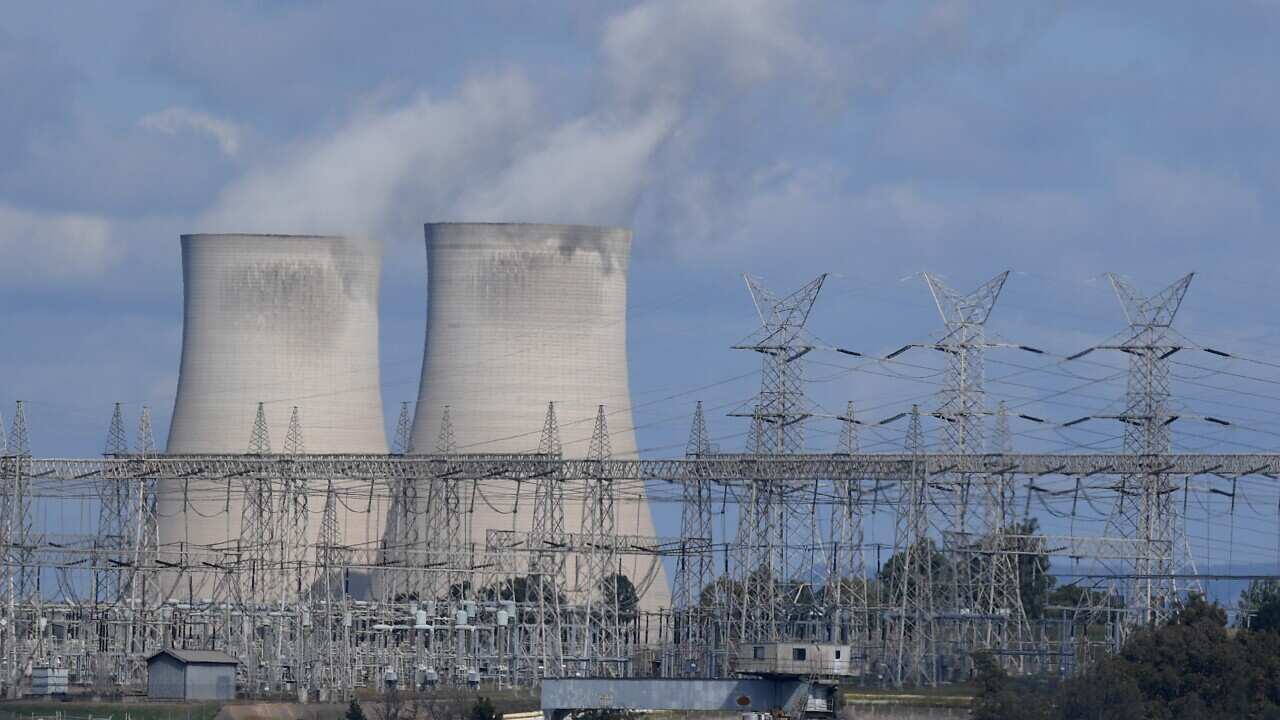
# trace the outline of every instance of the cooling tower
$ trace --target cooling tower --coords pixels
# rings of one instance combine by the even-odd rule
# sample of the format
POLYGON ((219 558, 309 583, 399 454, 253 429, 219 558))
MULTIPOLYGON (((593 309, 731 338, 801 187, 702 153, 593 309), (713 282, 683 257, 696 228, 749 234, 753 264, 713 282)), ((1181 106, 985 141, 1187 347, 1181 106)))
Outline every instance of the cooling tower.
MULTIPOLYGON (((249 448, 258 402, 264 403, 272 452, 283 452, 292 409, 297 406, 305 453, 385 453, 387 449, 379 385, 378 338, 379 249, 375 243, 338 237, 198 234, 182 236, 184 292, 184 326, 181 365, 167 448, 169 454, 245 453, 249 448)), ((159 532, 162 554, 234 546, 240 535, 243 489, 227 480, 195 479, 160 489, 159 532)), ((341 532, 348 545, 371 547, 381 533, 381 514, 365 512, 366 501, 339 503, 341 532)), ((312 487, 306 536, 315 538, 320 522, 324 487, 312 487)), ((174 594, 208 597, 212 589, 194 572, 174 594)))
MULTIPOLYGON (((548 402, 555 402, 565 457, 585 457, 598 405, 606 406, 613 457, 634 458, 637 450, 630 407, 626 342, 626 292, 631 233, 626 229, 563 225, 442 223, 425 225, 428 268, 428 322, 421 383, 413 431, 415 452, 435 452, 443 408, 448 405, 459 452, 474 453, 532 452, 537 448, 548 402)), ((475 490, 481 496, 462 499, 470 511, 471 539, 482 544, 488 529, 528 530, 533 502, 528 492, 517 501, 513 488, 481 486, 475 490)), ((639 585, 651 578, 641 606, 669 605, 669 587, 660 561, 627 555, 623 571, 639 585)), ((649 508, 642 495, 639 502, 617 502, 617 533, 654 535, 649 508)), ((581 523, 581 505, 566 500, 565 530, 578 533, 581 523)), ((627 497, 644 489, 627 482, 627 497)), ((567 488, 566 499, 582 496, 567 488)))

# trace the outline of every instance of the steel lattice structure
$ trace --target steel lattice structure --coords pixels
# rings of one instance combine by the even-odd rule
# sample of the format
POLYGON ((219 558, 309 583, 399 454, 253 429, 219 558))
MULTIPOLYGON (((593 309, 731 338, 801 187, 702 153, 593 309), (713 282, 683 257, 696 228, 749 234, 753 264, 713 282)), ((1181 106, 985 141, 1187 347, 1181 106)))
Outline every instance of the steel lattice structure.
MULTIPOLYGON (((947 606, 970 609, 976 617, 988 619, 963 625, 966 636, 952 638, 959 653, 958 663, 966 663, 972 647, 995 644, 997 634, 1017 636, 1003 638, 1001 642, 1025 640, 1027 628, 1019 591, 1018 568, 1009 554, 1002 552, 1009 523, 1006 492, 999 482, 984 482, 975 494, 971 477, 962 476, 942 485, 942 492, 953 493, 958 500, 955 512, 942 518, 943 526, 938 529, 960 544, 946 550, 960 557, 948 582, 947 606)), ((985 354, 988 346, 984 330, 1010 272, 1004 271, 966 295, 952 289, 931 273, 923 273, 946 329, 934 347, 946 354, 947 370, 935 415, 944 422, 945 451, 959 453, 981 451, 987 448, 987 421, 993 414, 987 403, 985 389, 985 354)), ((998 451, 1012 451, 1001 442, 998 451)))
MULTIPOLYGON (((1124 279, 1114 273, 1108 276, 1122 305, 1129 324, 1128 337, 1115 348, 1128 354, 1130 368, 1124 411, 1118 419, 1124 424, 1124 449, 1134 454, 1156 456, 1168 453, 1171 447, 1170 424, 1170 383, 1166 360, 1180 349, 1169 341, 1169 330, 1193 277, 1193 273, 1184 276, 1151 298, 1143 297, 1124 279)), ((1169 474, 1158 471, 1121 477, 1121 502, 1117 504, 1112 520, 1116 535, 1143 539, 1149 549, 1133 562, 1131 581, 1126 593, 1131 609, 1147 621, 1158 622, 1165 620, 1173 611, 1177 591, 1174 577, 1184 560, 1178 556, 1178 519, 1173 504, 1173 494, 1178 489, 1169 474)))
MULTIPOLYGON (((516 593, 504 627, 492 613, 484 630, 468 621, 467 642, 458 646, 453 614, 471 604, 477 617, 486 617, 483 596, 394 599, 374 605, 355 604, 342 589, 353 571, 393 570, 471 579, 473 589, 499 565, 512 568, 511 583, 533 566, 546 575, 569 553, 597 557, 596 574, 605 572, 609 558, 628 553, 687 560, 691 554, 688 539, 603 538, 602 527, 591 525, 580 535, 550 529, 447 551, 409 548, 403 560, 391 561, 376 548, 339 546, 335 504, 390 496, 405 478, 435 477, 462 489, 481 479, 527 483, 554 476, 571 495, 596 485, 586 496, 599 498, 603 481, 615 488, 643 480, 678 487, 673 503, 700 487, 740 504, 766 478, 808 488, 821 488, 818 503, 840 516, 865 511, 866 499, 849 501, 847 478, 875 484, 900 507, 917 507, 924 487, 958 476, 973 477, 975 488, 1023 486, 1062 476, 1095 497, 1123 501, 1116 478, 1150 475, 1240 477, 1280 474, 1280 455, 978 454, 922 453, 897 454, 835 453, 784 456, 701 453, 670 459, 559 459, 554 453, 523 455, 324 456, 253 454, 230 456, 151 456, 138 453, 92 459, 47 459, 7 454, 0 465, 7 489, 24 488, 28 499, 69 497, 100 485, 139 487, 139 482, 175 483, 191 477, 223 478, 233 493, 258 493, 263 486, 275 491, 305 478, 310 502, 321 509, 319 534, 305 551, 296 555, 246 552, 244 547, 134 548, 128 572, 134 585, 159 589, 155 599, 120 603, 99 613, 109 654, 120 659, 110 672, 114 682, 138 681, 123 670, 152 650, 179 637, 195 646, 214 645, 252 660, 251 683, 279 688, 305 676, 339 694, 369 681, 370 667, 421 661, 437 669, 460 653, 472 665, 492 650, 496 633, 509 654, 520 648, 520 661, 502 676, 509 681, 534 681, 557 656, 567 664, 650 654, 669 659, 668 672, 686 672, 693 642, 699 658, 721 657, 721 665, 700 664, 698 673, 727 672, 734 642, 718 633, 731 603, 700 598, 697 614, 645 618, 652 626, 646 639, 634 619, 601 604, 602 595, 560 598, 559 592, 516 593), (240 593, 206 599, 186 597, 173 575, 210 569, 221 568, 228 578, 274 574, 273 598, 240 593), (400 649, 394 661, 377 655, 372 637, 403 625, 413 606, 430 613, 433 642, 422 641, 419 655, 400 649), (672 643, 678 626, 685 643, 672 643), (281 587, 307 590, 279 595, 281 587)), ((16 581, 37 571, 71 574, 86 563, 95 568, 119 550, 104 547, 97 535, 61 536, 30 532, 30 521, 13 516, 14 494, 6 491, 5 675, 14 683, 16 657, 49 651, 30 645, 39 636, 27 622, 39 617, 63 617, 78 600, 44 598, 16 581)), ((905 669, 903 680, 931 681, 929 635, 915 628, 949 622, 927 589, 905 585, 896 602, 903 642, 866 648, 870 663, 890 659, 905 669), (900 599, 912 592, 922 593, 920 602, 900 599)), ((1125 537, 1045 536, 1004 538, 1008 554, 1033 552, 1031 542, 1043 542, 1065 555, 1136 562, 1153 552, 1151 540, 1125 537)), ((852 582, 827 601, 843 608, 840 641, 860 634, 861 598, 852 582)), ((921 513, 903 512, 902 546, 919 545, 921 513)), ((277 524, 289 506, 262 504, 267 524, 277 524)), ((80 651, 99 674, 100 655, 88 647, 80 651)), ((843 551, 837 542, 825 547, 839 565, 843 551)), ((1157 540, 1156 553, 1173 553, 1172 543, 1157 540)))
MULTIPOLYGON (((796 620, 779 614, 780 597, 791 592, 807 599, 796 612, 807 616, 816 606, 813 584, 822 565, 817 553, 819 527, 813 507, 796 500, 806 489, 763 477, 752 486, 748 507, 739 517, 739 578, 741 605, 737 638, 744 643, 778 639, 784 634, 794 634, 794 628, 786 627, 796 620)), ((735 415, 751 418, 752 430, 748 440, 748 451, 765 455, 788 455, 804 450, 804 424, 813 411, 805 396, 802 358, 815 348, 805 335, 805 324, 826 278, 825 273, 788 295, 779 296, 766 289, 759 279, 744 274, 761 326, 747 342, 734 347, 760 353, 762 365, 760 389, 748 412, 735 415)))
POLYGON ((102 458, 33 458, 21 402, 0 445, 0 686, 15 694, 34 665, 68 667, 76 684, 128 689, 144 683, 145 656, 163 647, 218 649, 240 658, 244 694, 340 698, 396 675, 420 683, 536 684, 543 677, 608 676, 724 677, 746 672, 773 646, 847 650, 844 674, 902 685, 936 684, 965 677, 971 652, 989 650, 1013 671, 1069 674, 1102 648, 1115 649, 1132 628, 1165 619, 1177 604, 1190 557, 1176 496, 1217 492, 1212 483, 1252 478, 1273 484, 1280 475, 1280 453, 1194 454, 1172 452, 1169 357, 1180 350, 1170 327, 1192 276, 1147 299, 1112 275, 1130 325, 1116 348, 1130 357, 1123 411, 1112 417, 1125 425, 1122 453, 1015 453, 1006 404, 988 405, 984 380, 985 326, 1007 273, 964 296, 926 274, 946 330, 931 347, 946 354, 945 380, 932 411, 915 406, 876 425, 907 418, 901 452, 864 453, 853 402, 828 415, 805 396, 802 360, 821 345, 804 330, 825 275, 782 298, 746 278, 762 327, 742 346, 762 357, 760 391, 733 414, 750 422, 745 452, 724 454, 713 445, 703 404, 696 404, 684 455, 664 458, 615 457, 603 404, 597 410, 586 458, 563 457, 556 403, 548 404, 534 453, 462 453, 445 405, 432 453, 412 448, 409 406, 402 405, 392 454, 306 454, 306 417, 293 406, 283 443, 274 448, 261 402, 242 454, 157 456, 145 407, 131 452, 119 404, 112 414, 102 458), (1076 606, 1033 617, 1023 605, 1021 572, 1048 557, 1090 561, 1105 572, 1076 606), (159 542, 157 496, 174 497, 179 518, 194 518, 214 500, 240 527, 225 543, 159 542), (1108 519, 1099 533, 1036 530, 1030 511, 1032 496, 1088 504, 1108 519), (618 533, 622 513, 644 502, 678 505, 678 538, 618 533), (90 532, 68 533, 38 526, 38 504, 91 503, 99 523, 90 532), (475 537, 470 530, 482 487, 530 520, 475 537), (805 445, 805 424, 824 416, 840 423, 833 452, 813 452, 805 445), (675 575, 672 607, 641 609, 637 600, 659 581, 666 565, 675 575), (343 517, 357 524, 385 506, 385 529, 363 542, 344 536, 343 517), (893 530, 887 546, 867 538, 878 518, 893 530), (942 428, 941 443, 925 439, 930 418, 942 428), (565 526, 579 506, 581 526, 565 526))

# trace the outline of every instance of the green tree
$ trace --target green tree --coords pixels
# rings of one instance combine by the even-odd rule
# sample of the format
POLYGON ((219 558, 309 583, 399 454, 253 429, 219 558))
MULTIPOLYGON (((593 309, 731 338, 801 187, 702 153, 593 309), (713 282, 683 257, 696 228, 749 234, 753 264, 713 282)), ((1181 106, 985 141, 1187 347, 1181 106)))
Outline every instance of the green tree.
POLYGON ((1015 680, 1009 676, 989 652, 980 652, 973 655, 974 668, 977 674, 979 688, 975 698, 971 716, 975 720, 1048 720, 1052 717, 1048 694, 1043 692, 1039 686, 1019 686, 1015 680))
POLYGON ((1280 611, 1280 579, 1253 579, 1247 588, 1242 592, 1237 606, 1240 612, 1239 621, 1240 626, 1257 630, 1280 629, 1280 619, 1273 614, 1280 611), (1265 609, 1266 617, 1261 617, 1265 609))
POLYGON ((635 587, 628 577, 622 574, 613 574, 604 579, 601 589, 603 602, 606 608, 616 607, 620 618, 625 619, 634 617, 639 600, 635 587))
POLYGON ((1257 609, 1249 627, 1256 632, 1280 632, 1280 595, 1266 599, 1257 609))
POLYGON ((1031 518, 1023 522, 1014 524, 1007 528, 1006 532, 1013 537, 1010 542, 1012 549, 1018 550, 1017 560, 1019 579, 1019 595, 1024 611, 1030 619, 1042 619, 1051 592, 1056 582, 1056 578, 1049 574, 1049 557, 1047 543, 1043 535, 1039 534, 1039 524, 1037 518, 1031 518))
POLYGON ((1225 610, 1194 595, 1168 623, 1135 631, 1117 655, 1098 657, 1085 672, 1053 690, 1017 686, 990 658, 974 657, 981 685, 973 716, 987 720, 1019 720, 1044 717, 1059 720, 1226 720, 1230 718, 1280 718, 1280 633, 1265 631, 1227 631, 1225 610))
MULTIPOLYGON (((1014 553, 1017 569, 1019 586, 1018 590, 1020 602, 1026 615, 1033 620, 1042 618, 1052 590, 1057 580, 1049 573, 1049 557, 1046 539, 1039 532, 1038 519, 1031 518, 1022 522, 1016 522, 1004 528, 1000 544, 1004 551, 1014 553)), ((970 553, 969 571, 981 586, 989 576, 994 558, 987 552, 970 553)), ((970 550, 984 550, 981 543, 970 550)), ((976 602, 978 598, 971 598, 970 602, 976 602)))
POLYGON ((350 702, 347 710, 345 714, 345 720, 367 720, 366 716, 357 699, 353 697, 350 702))
POLYGON ((507 600, 522 604, 527 603, 536 603, 543 599, 551 600, 557 596, 561 605, 567 604, 565 594, 556 592, 552 579, 544 576, 517 576, 508 581, 504 580, 482 588, 476 591, 477 599, 488 601, 507 600))
MULTIPOLYGON (((927 562, 924 566, 932 576, 932 585, 935 603, 943 601, 953 573, 953 566, 944 554, 938 550, 932 539, 925 539, 922 543, 911 547, 911 552, 927 553, 927 562)), ((898 597, 902 589, 901 581, 906 561, 905 552, 899 552, 891 556, 878 571, 877 577, 884 586, 886 597, 892 599, 898 597)), ((916 589, 914 579, 907 579, 907 590, 913 593, 916 589)))
MULTIPOLYGON (((838 591, 846 604, 852 598, 861 596, 866 598, 869 607, 878 607, 884 604, 885 598, 883 584, 880 580, 870 577, 846 577, 840 579, 838 591)), ((824 612, 838 590, 834 582, 821 587, 814 593, 814 599, 820 612, 824 612)), ((868 612, 863 620, 871 627, 878 627, 881 619, 880 613, 874 612, 868 612)))
POLYGON ((471 707, 468 716, 468 720, 499 720, 500 716, 497 711, 494 704, 491 699, 486 696, 480 696, 471 707))
POLYGON ((1124 605, 1118 596, 1103 591, 1087 588, 1074 584, 1067 584, 1053 589, 1048 598, 1047 604, 1056 610, 1045 613, 1061 619, 1071 619, 1088 624, 1101 624, 1107 621, 1107 608, 1120 608, 1124 605))
POLYGON ((1134 678, 1130 676, 1124 663, 1113 658, 1104 658, 1084 675, 1067 681, 1056 695, 1053 702, 1056 717, 1065 719, 1098 720, 1142 720, 1146 715, 1146 707, 1142 693, 1134 678))

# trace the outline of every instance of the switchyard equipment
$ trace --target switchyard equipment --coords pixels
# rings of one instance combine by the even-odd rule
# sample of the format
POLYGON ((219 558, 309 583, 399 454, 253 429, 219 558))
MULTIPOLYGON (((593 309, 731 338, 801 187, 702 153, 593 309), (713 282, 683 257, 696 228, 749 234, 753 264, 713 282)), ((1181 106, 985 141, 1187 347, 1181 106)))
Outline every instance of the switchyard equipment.
POLYGON ((238 659, 236 686, 241 694, 339 698, 386 683, 535 685, 545 680, 626 683, 635 678, 743 681, 748 678, 906 685, 935 684, 968 676, 971 653, 988 650, 1011 672, 1069 674, 1134 629, 1173 613, 1185 580, 1194 580, 1185 528, 1187 503, 1247 480, 1280 476, 1280 454, 1192 454, 1171 452, 1168 362, 1180 349, 1169 329, 1189 278, 1146 300, 1117 280, 1130 322, 1119 348, 1133 358, 1122 412, 1112 418, 1135 430, 1119 452, 1019 453, 1012 448, 1008 407, 983 396, 984 325, 1004 276, 964 296, 929 277, 947 332, 931 347, 952 357, 940 395, 875 423, 905 422, 902 450, 870 454, 859 447, 858 429, 869 423, 845 407, 834 452, 813 453, 797 439, 819 419, 804 395, 802 364, 817 349, 858 356, 852 349, 823 347, 803 327, 823 279, 783 296, 750 279, 762 330, 741 346, 763 357, 761 392, 738 412, 751 428, 745 453, 715 451, 702 405, 696 406, 685 456, 637 459, 632 439, 619 440, 609 405, 598 402, 587 415, 592 431, 585 453, 565 451, 559 436, 566 417, 559 402, 524 410, 528 451, 471 452, 459 428, 460 410, 432 422, 433 452, 423 452, 405 406, 394 452, 326 452, 311 439, 305 408, 291 412, 278 446, 265 399, 248 403, 239 452, 155 455, 146 412, 130 449, 122 413, 112 413, 106 456, 92 459, 33 458, 22 404, 18 405, 0 462, 0 547, 4 548, 0 609, 0 681, 10 695, 28 690, 34 668, 66 669, 70 688, 139 689, 146 657, 165 649, 224 652, 238 659), (1085 560, 1101 574, 1074 605, 1033 617, 1020 590, 1027 556, 1085 560), (164 522, 203 524, 206 507, 219 503, 225 524, 231 503, 250 508, 228 542, 153 538, 145 509, 164 506, 164 522), (1029 517, 1032 497, 1049 512, 1085 504, 1109 521, 1101 532, 1035 531, 1009 520, 1029 517), (57 533, 36 524, 37 508, 98 497, 104 517, 97 533, 57 533), (619 521, 653 502, 672 503, 682 513, 680 538, 630 531, 619 521), (352 541, 343 510, 392 507, 386 532, 374 542, 352 541), (644 597, 662 591, 637 570, 666 562, 675 567, 675 600, 656 607, 644 597), (475 508, 480 501, 529 513, 528 525, 485 526, 475 508), (951 429, 940 452, 924 440, 924 423, 936 421, 951 429), (866 539, 877 521, 893 528, 893 545, 882 548, 866 539), (353 593, 353 577, 374 577, 373 594, 353 593), (296 532, 296 521, 306 515, 317 531, 296 532), (893 556, 869 562, 883 548, 893 556))
MULTIPOLYGON (((373 683, 388 669, 423 682, 535 683, 542 677, 614 674, 680 676, 706 670, 687 666, 688 649, 672 643, 673 630, 687 621, 688 608, 620 613, 606 606, 554 597, 559 574, 537 587, 527 572, 529 557, 551 554, 688 555, 679 538, 617 536, 606 546, 587 532, 543 536, 541 547, 530 546, 528 536, 494 531, 486 544, 468 543, 442 555, 425 547, 408 554, 396 567, 465 579, 442 596, 362 601, 340 592, 307 593, 276 603, 202 597, 178 590, 184 583, 161 584, 163 594, 155 603, 95 598, 88 586, 95 567, 116 567, 96 535, 40 533, 8 511, 34 498, 46 502, 74 496, 90 486, 152 478, 165 483, 196 477, 236 488, 239 477, 351 479, 340 500, 367 503, 406 477, 431 476, 447 465, 456 484, 499 478, 514 486, 551 473, 577 487, 604 476, 619 484, 680 482, 685 477, 709 477, 729 497, 745 497, 762 477, 821 487, 833 478, 855 476, 880 486, 880 503, 891 509, 909 495, 912 478, 1010 476, 1022 483, 1069 479, 1096 502, 1116 501, 1115 476, 1160 471, 1189 478, 1280 474, 1280 455, 1167 455, 1156 458, 1121 454, 841 454, 774 457, 736 454, 653 460, 575 460, 537 455, 135 456, 73 461, 6 455, 1 469, 6 482, 5 593, 0 627, 6 687, 17 689, 33 666, 68 667, 74 685, 98 681, 125 687, 142 682, 129 668, 164 647, 219 650, 242 659, 240 688, 249 694, 294 693, 298 685, 333 697, 373 683), (29 583, 20 595, 19 578, 46 578, 46 589, 29 583)), ((915 641, 894 634, 898 604, 853 596, 837 612, 874 630, 851 641, 850 676, 920 667, 915 641)), ((139 584, 164 575, 215 571, 235 576, 251 564, 235 546, 189 549, 174 562, 143 559, 119 566, 139 584)), ((1018 644, 997 633, 1001 645, 968 647, 1032 658, 1050 672, 1085 660, 1091 648, 1085 639, 1044 632, 1018 644)), ((377 549, 342 547, 339 562, 316 546, 317 561, 272 568, 292 586, 304 577, 386 569, 386 559, 377 549)), ((1132 561, 1152 554, 1144 538, 1050 536, 1042 540, 1061 555, 1132 561)), ((698 655, 717 658, 716 676, 733 675, 740 642, 732 634, 738 619, 713 607, 709 620, 713 630, 698 655)), ((1109 613, 1116 624, 1140 625, 1150 612, 1141 601, 1122 608, 1079 607, 1081 614, 1109 613)), ((930 618, 936 625, 964 625, 966 616, 938 607, 930 618)), ((781 634, 810 633, 809 624, 795 622, 781 634)), ((822 489, 818 505, 840 502, 822 489)), ((719 552, 733 553, 733 543, 716 543, 719 552)), ((948 642, 927 638, 934 645, 958 651, 948 642)), ((784 602, 780 614, 790 618, 794 606, 784 602)))

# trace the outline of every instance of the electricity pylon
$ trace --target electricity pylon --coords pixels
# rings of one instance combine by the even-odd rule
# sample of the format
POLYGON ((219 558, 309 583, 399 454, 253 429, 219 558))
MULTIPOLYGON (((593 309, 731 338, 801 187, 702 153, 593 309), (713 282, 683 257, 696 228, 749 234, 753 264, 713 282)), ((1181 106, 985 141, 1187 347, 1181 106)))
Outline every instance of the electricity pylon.
POLYGON ((1124 451, 1148 459, 1152 470, 1143 474, 1121 476, 1118 496, 1109 524, 1116 536, 1140 539, 1143 549, 1133 567, 1124 594, 1130 620, 1138 624, 1162 623, 1172 614, 1178 590, 1174 579, 1184 561, 1174 495, 1179 488, 1161 468, 1161 456, 1171 452, 1170 376, 1167 359, 1181 348, 1170 338, 1170 328, 1195 273, 1189 273, 1150 298, 1139 294, 1126 280, 1115 274, 1107 274, 1129 322, 1128 337, 1116 348, 1129 355, 1129 369, 1124 411, 1119 418, 1124 425, 1124 451))
MULTIPOLYGON (((737 570, 742 609, 740 641, 747 642, 778 639, 783 629, 778 626, 778 597, 787 597, 791 607, 785 615, 797 621, 785 631, 793 637, 811 637, 815 632, 812 620, 819 614, 814 583, 821 570, 815 487, 781 478, 758 478, 751 483, 749 503, 740 508, 739 535, 749 546, 737 570)), ((731 415, 752 418, 751 452, 772 455, 794 454, 804 450, 804 421, 813 414, 803 388, 802 358, 815 348, 804 328, 826 277, 825 273, 790 294, 781 297, 766 289, 756 277, 743 275, 762 326, 743 343, 733 347, 759 353, 762 363, 760 393, 749 403, 750 413, 740 410, 731 415)))
MULTIPOLYGON (((1010 607, 986 607, 992 602, 1005 603, 1019 588, 1003 573, 982 573, 981 567, 993 558, 983 552, 994 538, 998 538, 1004 528, 990 526, 992 497, 986 477, 963 474, 946 474, 931 480, 938 501, 931 504, 943 515, 939 524, 952 568, 943 593, 946 606, 966 618, 948 625, 961 663, 968 663, 972 645, 988 642, 1010 607)), ((1004 271, 966 295, 951 288, 930 272, 922 273, 946 328, 941 338, 932 346, 947 355, 947 373, 941 389, 935 416, 944 421, 944 451, 960 454, 986 453, 984 426, 988 414, 985 392, 985 326, 1010 272, 1004 271)))
MULTIPOLYGON (((677 564, 674 599, 678 620, 676 642, 681 651, 677 673, 703 675, 711 670, 711 657, 703 651, 713 643, 711 620, 715 607, 707 607, 706 600, 715 605, 717 592, 712 554, 713 528, 712 524, 711 481, 703 467, 691 465, 683 479, 681 546, 677 564), (704 592, 712 593, 707 599, 702 596, 704 592)), ((686 458, 697 459, 711 454, 711 447, 702 402, 697 401, 686 448, 686 458)))
POLYGON ((937 632, 935 610, 936 591, 935 560, 936 549, 928 537, 928 478, 921 458, 925 447, 919 407, 912 405, 904 450, 912 457, 907 476, 902 479, 902 492, 896 509, 894 545, 895 554, 888 572, 893 613, 890 629, 891 657, 896 685, 936 685, 938 678, 936 653, 937 647, 937 632))
MULTIPOLYGON (((564 479, 558 469, 548 469, 536 479, 534 508, 529 537, 529 579, 536 583, 538 607, 538 649, 541 654, 544 676, 561 677, 565 673, 561 645, 562 630, 561 599, 565 587, 564 554, 556 551, 555 546, 564 536, 564 479)), ((549 459, 560 459, 562 451, 558 423, 554 402, 549 402, 537 453, 549 459)))
MULTIPOLYGON (((861 479, 854 475, 843 473, 833 479, 833 500, 830 510, 831 539, 824 594, 829 626, 828 635, 830 642, 865 648, 869 626, 868 591, 863 540, 861 479)), ((837 452, 850 456, 860 451, 853 401, 849 401, 841 418, 840 442, 837 452)), ((854 656, 866 655, 855 650, 854 656)))
POLYGON ((617 676, 623 674, 616 573, 618 569, 615 535, 616 522, 614 487, 608 464, 612 454, 604 406, 600 405, 598 409, 587 457, 592 464, 586 480, 582 526, 583 541, 591 550, 587 551, 586 597, 587 629, 583 656, 587 659, 591 671, 603 676, 617 676))

